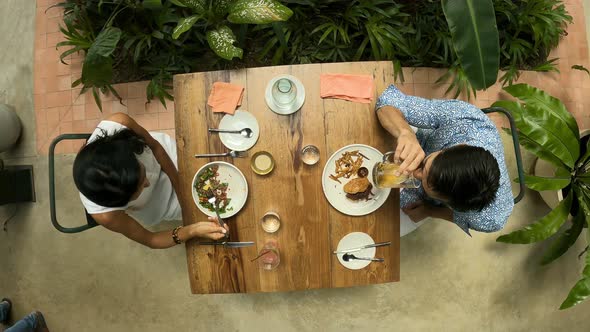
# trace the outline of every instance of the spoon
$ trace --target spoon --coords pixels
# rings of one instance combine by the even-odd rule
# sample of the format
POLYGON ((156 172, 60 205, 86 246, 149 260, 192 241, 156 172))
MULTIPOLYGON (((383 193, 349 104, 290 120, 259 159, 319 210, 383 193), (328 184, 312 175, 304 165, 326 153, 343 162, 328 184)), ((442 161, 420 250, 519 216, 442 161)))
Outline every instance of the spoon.
POLYGON ((360 257, 356 257, 356 256, 352 254, 347 253, 342 256, 343 260, 347 262, 351 260, 365 260, 378 262, 382 262, 385 260, 382 258, 374 258, 360 257))
POLYGON ((245 128, 238 130, 221 129, 209 128, 208 130, 209 132, 228 133, 239 134, 244 137, 247 138, 251 138, 253 135, 253 131, 249 128, 245 128))

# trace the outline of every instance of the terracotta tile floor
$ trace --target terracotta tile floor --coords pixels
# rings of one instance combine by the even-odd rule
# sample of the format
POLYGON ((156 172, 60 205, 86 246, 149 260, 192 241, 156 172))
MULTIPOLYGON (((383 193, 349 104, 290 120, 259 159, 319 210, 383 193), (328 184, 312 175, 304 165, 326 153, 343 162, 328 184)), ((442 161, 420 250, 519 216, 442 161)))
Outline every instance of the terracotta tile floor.
MULTIPOLYGON (((78 55, 67 57, 68 66, 59 62, 59 56, 64 49, 56 50, 55 45, 64 39, 59 29, 63 14, 59 8, 46 9, 59 0, 37 0, 34 76, 34 103, 36 112, 37 138, 37 149, 39 154, 44 155, 48 154, 48 147, 53 138, 64 133, 87 133, 92 131, 101 119, 115 112, 126 112, 147 129, 164 132, 174 137, 174 105, 171 101, 165 109, 158 101, 146 104, 145 88, 148 82, 138 82, 116 85, 115 87, 123 99, 123 104, 109 96, 102 96, 103 112, 99 111, 91 94, 79 95, 80 89, 71 89, 71 83, 80 77, 82 66, 82 58, 78 55)), ((566 0, 568 12, 574 17, 574 23, 568 27, 568 34, 550 56, 559 58, 559 68, 561 73, 546 73, 524 72, 519 81, 529 83, 545 90, 563 101, 568 109, 577 119, 581 128, 590 128, 590 112, 584 110, 590 109, 590 78, 586 73, 569 68, 576 63, 589 67, 584 14, 581 0, 566 0)), ((425 68, 404 68, 405 83, 399 87, 407 93, 429 98, 443 98, 449 83, 433 84, 444 71, 439 69, 425 68)), ((479 92, 477 99, 470 101, 481 108, 486 107, 498 99, 507 99, 506 94, 501 92, 501 86, 497 84, 485 91, 479 92)), ((82 141, 70 142, 62 142, 56 148, 56 153, 74 153, 81 147, 82 141)), ((506 126, 505 120, 500 115, 491 115, 499 126, 506 126)))

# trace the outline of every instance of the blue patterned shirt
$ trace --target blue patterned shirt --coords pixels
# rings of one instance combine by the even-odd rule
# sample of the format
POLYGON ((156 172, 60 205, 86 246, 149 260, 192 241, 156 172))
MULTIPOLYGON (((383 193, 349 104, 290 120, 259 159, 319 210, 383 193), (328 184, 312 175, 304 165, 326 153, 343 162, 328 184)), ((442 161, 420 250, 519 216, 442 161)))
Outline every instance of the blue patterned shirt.
MULTIPOLYGON (((464 144, 483 148, 490 152, 497 160, 500 172, 500 185, 494 201, 481 211, 473 211, 465 212, 453 211, 453 222, 468 234, 470 229, 483 232, 495 232, 503 228, 514 206, 509 176, 506 167, 502 142, 494 123, 479 109, 473 105, 459 100, 430 100, 418 97, 405 95, 393 85, 390 85, 377 100, 376 109, 387 105, 392 106, 400 110, 409 124, 418 128, 416 136, 426 155, 455 145, 464 144)), ((411 203, 423 200, 432 201, 438 205, 442 203, 426 196, 422 187, 415 189, 404 189, 400 194, 400 207, 405 207, 411 203)))

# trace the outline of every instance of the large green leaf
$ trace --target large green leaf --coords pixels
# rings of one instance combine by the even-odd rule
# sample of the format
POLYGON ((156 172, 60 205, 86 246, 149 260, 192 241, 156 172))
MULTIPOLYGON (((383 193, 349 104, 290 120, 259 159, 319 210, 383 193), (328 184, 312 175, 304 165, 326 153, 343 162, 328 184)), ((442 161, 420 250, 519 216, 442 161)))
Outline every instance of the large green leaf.
MULTIPOLYGON (((547 161, 559 168, 567 168, 567 166, 557 157, 529 138, 525 135, 520 132, 517 132, 519 143, 521 145, 528 151, 532 153, 539 158, 547 161)), ((511 135, 511 130, 504 127, 504 131, 511 135)))
POLYGON ((562 130, 563 122, 557 117, 534 106, 527 105, 523 107, 520 103, 505 101, 499 101, 492 104, 508 109, 512 115, 518 130, 542 147, 560 159, 568 167, 573 168, 576 161, 579 155, 579 142, 569 130, 562 130))
POLYGON ((462 67, 473 87, 477 89, 484 89, 496 83, 499 67, 499 61, 500 51, 498 30, 496 24, 496 18, 492 0, 442 0, 443 9, 452 37, 454 47, 462 67))
POLYGON ((227 18, 231 23, 250 24, 266 24, 278 21, 286 21, 294 14, 289 8, 274 0, 237 0, 234 5, 230 8, 228 17, 227 18))
POLYGON ((529 188, 536 191, 540 191, 553 190, 551 191, 559 190, 564 188, 571 183, 571 177, 543 177, 528 175, 525 174, 525 185, 529 188))
POLYGON ((142 4, 144 8, 150 9, 154 10, 163 8, 162 1, 163 0, 143 0, 142 4))
POLYGON ((233 45, 236 40, 235 36, 230 28, 226 26, 222 26, 216 30, 211 30, 207 31, 207 40, 209 45, 214 52, 219 56, 227 60, 231 60, 235 57, 242 58, 243 50, 233 45))
POLYGON ((88 52, 88 56, 91 56, 95 54, 105 57, 109 57, 113 52, 116 48, 116 46, 119 41, 121 37, 121 30, 117 28, 113 27, 107 27, 101 31, 93 43, 88 52))
POLYGON ((541 264, 544 265, 548 264, 559 257, 563 255, 576 241, 583 229, 584 223, 584 217, 582 212, 581 214, 581 210, 574 219, 571 227, 554 240, 549 248, 545 252, 541 261, 541 264))
POLYGON ((88 54, 84 61, 82 71, 81 77, 82 83, 86 86, 96 86, 101 87, 110 84, 112 81, 113 74, 112 59, 109 57, 105 57, 95 54, 88 54))
POLYGON ((213 8, 215 14, 219 17, 224 17, 228 14, 230 9, 232 6, 236 1, 237 0, 215 0, 215 5, 213 8))
POLYGON ((574 286, 570 291, 567 297, 561 305, 560 310, 566 309, 576 305, 580 303, 586 299, 590 296, 590 254, 588 251, 585 255, 585 267, 583 271, 582 277, 574 286))
POLYGON ((522 229, 509 234, 500 236, 495 240, 498 242, 521 244, 526 244, 541 241, 546 239, 557 232, 559 229, 567 219, 574 195, 570 193, 564 200, 560 202, 556 208, 548 214, 533 224, 527 226, 522 229))
POLYGON ((172 36, 173 39, 178 39, 181 34, 189 30, 198 20, 201 16, 199 15, 191 15, 193 16, 185 17, 181 18, 176 26, 173 31, 172 36))
POLYGON ((206 13, 207 9, 207 0, 177 0, 173 2, 178 2, 200 14, 206 13))
MULTIPOLYGON (((579 140, 579 129, 575 119, 567 110, 563 103, 559 99, 555 98, 541 90, 524 83, 508 86, 503 89, 513 96, 521 100, 529 106, 534 106, 556 116, 562 120, 572 132, 575 137, 579 140)), ((565 129, 560 126, 561 131, 565 129)))

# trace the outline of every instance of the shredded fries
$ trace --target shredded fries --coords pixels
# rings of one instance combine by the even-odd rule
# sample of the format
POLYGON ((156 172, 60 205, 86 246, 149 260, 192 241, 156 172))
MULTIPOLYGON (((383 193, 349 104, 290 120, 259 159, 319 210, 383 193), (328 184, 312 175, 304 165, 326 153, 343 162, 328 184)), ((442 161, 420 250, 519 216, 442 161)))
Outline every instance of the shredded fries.
POLYGON ((341 157, 335 161, 335 174, 330 174, 329 178, 339 183, 341 183, 339 179, 343 177, 347 179, 353 175, 357 174, 358 170, 362 166, 364 159, 369 159, 357 150, 342 153, 342 157, 341 157))

